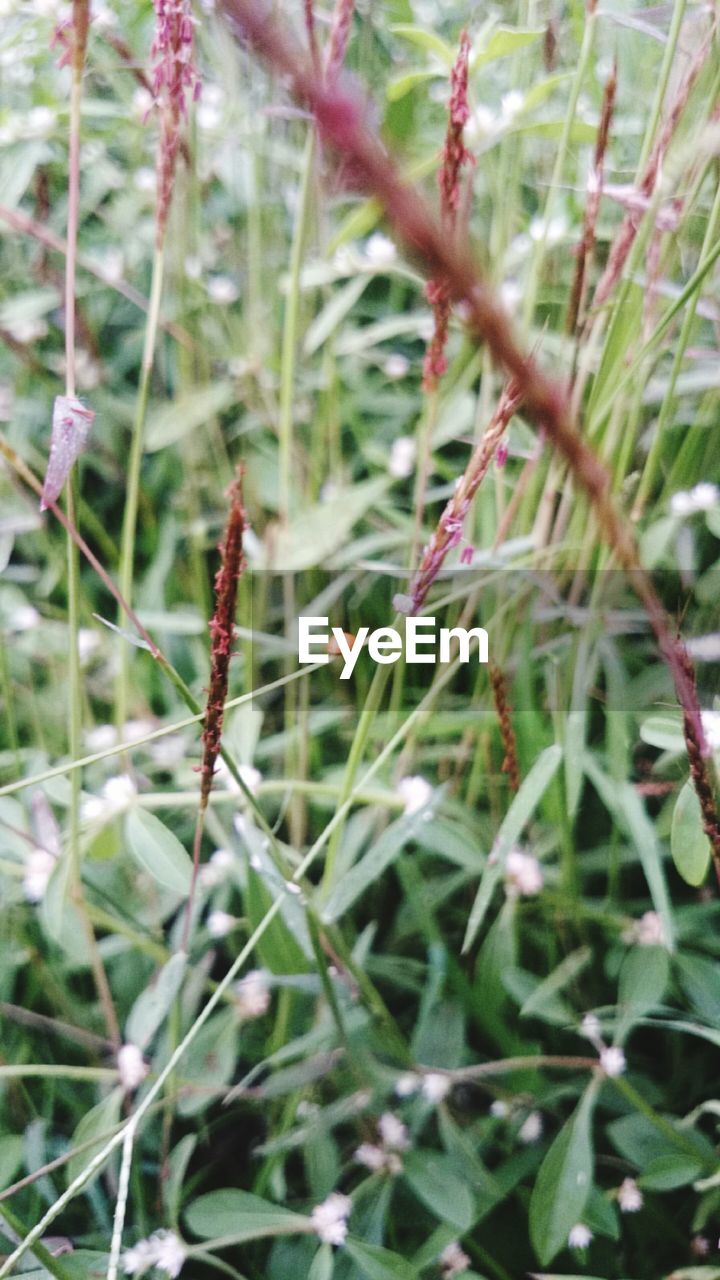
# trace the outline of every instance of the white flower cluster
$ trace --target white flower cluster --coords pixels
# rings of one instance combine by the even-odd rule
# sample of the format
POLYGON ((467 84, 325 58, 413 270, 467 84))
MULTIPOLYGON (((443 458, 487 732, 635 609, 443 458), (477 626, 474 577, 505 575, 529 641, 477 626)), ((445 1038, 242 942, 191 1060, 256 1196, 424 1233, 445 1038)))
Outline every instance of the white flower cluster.
POLYGON ((436 1105, 444 1099, 451 1090, 452 1082, 450 1075, 439 1072, 428 1072, 422 1075, 414 1072, 408 1072, 399 1077, 395 1085, 395 1094, 400 1097, 407 1097, 419 1091, 426 1100, 436 1105))
POLYGON ((507 855, 505 863, 505 885, 507 897, 526 896, 535 896, 541 892, 544 884, 544 880, 541 865, 536 858, 518 849, 513 849, 507 855))
POLYGON ((568 1238, 568 1244, 571 1248, 582 1249, 587 1248, 593 1238, 593 1234, 587 1226, 580 1222, 571 1228, 568 1238))
POLYGON ((642 1207, 644 1202, 642 1193, 634 1179, 627 1177, 623 1181, 617 1192, 617 1198, 618 1204, 622 1213, 633 1213, 639 1211, 642 1207))
POLYGON ((395 479, 407 479, 412 473, 414 468, 416 456, 416 445, 414 439, 408 436, 400 436, 392 443, 388 464, 388 474, 395 479))
POLYGON ((225 880, 235 863, 235 857, 231 850, 219 849, 214 851, 207 863, 200 868, 199 877, 201 886, 206 889, 214 888, 225 880))
POLYGON ((96 825, 107 823, 112 818, 130 807, 137 795, 137 789, 132 779, 126 774, 111 777, 104 783, 99 797, 94 796, 86 797, 81 803, 81 818, 85 823, 96 825))
POLYGON ((440 1269, 444 1280, 451 1280, 467 1271, 472 1261, 462 1249, 457 1241, 451 1241, 443 1250, 439 1256, 440 1269))
POLYGON ((311 1218, 312 1225, 321 1242, 336 1246, 344 1245, 347 1235, 347 1221, 352 1210, 352 1200, 344 1194, 333 1192, 321 1203, 315 1206, 312 1211, 311 1218))
POLYGON ((48 849, 39 847, 30 849, 25 859, 25 872, 23 880, 23 890, 26 901, 32 904, 36 904, 42 901, 57 860, 56 855, 48 849))
POLYGON ((711 751, 716 752, 720 751, 720 711, 716 710, 704 710, 701 714, 703 731, 709 747, 711 751))
POLYGON ((267 973, 263 969, 250 970, 245 977, 233 986, 236 1004, 236 1009, 241 1019, 246 1020, 262 1017, 267 1011, 270 1001, 270 993, 267 973))
POLYGON ((700 512, 706 512, 720 506, 720 488, 715 484, 708 482, 701 482, 690 491, 679 491, 672 495, 670 502, 670 510, 672 515, 680 518, 684 518, 700 512))
POLYGON ((591 1043, 598 1053, 600 1066, 605 1075, 611 1078, 616 1078, 623 1074, 626 1068, 626 1059, 623 1050, 618 1045, 606 1046, 601 1038, 599 1021, 594 1014, 586 1014, 581 1023, 580 1032, 591 1043))
POLYGON ((165 1272, 167 1276, 174 1278, 180 1275, 186 1256, 185 1250, 179 1238, 174 1232, 167 1230, 160 1230, 147 1239, 141 1241, 123 1254, 122 1264, 126 1275, 142 1275, 152 1267, 165 1272))
POLYGON ((362 1143, 355 1152, 355 1160, 373 1172, 386 1172, 394 1176, 400 1173, 403 1167, 400 1153, 408 1149, 410 1145, 408 1130, 402 1121, 391 1112, 381 1115, 378 1125, 380 1144, 362 1143))
POLYGON ((432 797, 432 788, 429 782, 420 775, 402 777, 397 785, 397 792, 404 805, 404 814, 412 815, 424 808, 432 797))
POLYGON ((663 923, 659 915, 654 911, 647 911, 638 920, 634 920, 622 934, 622 940, 628 945, 636 944, 641 946, 666 945, 663 923))
POLYGON ((117 1054, 117 1065, 121 1086, 125 1092, 133 1092, 147 1076, 149 1068, 144 1059, 141 1049, 135 1044, 128 1042, 121 1046, 117 1054))

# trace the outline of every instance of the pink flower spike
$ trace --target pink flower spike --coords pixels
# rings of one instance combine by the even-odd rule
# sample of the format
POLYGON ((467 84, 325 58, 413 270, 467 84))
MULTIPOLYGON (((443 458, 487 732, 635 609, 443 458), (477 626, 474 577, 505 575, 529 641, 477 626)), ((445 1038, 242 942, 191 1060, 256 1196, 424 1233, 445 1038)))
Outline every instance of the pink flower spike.
POLYGON ((507 461, 509 450, 508 445, 506 441, 502 441, 497 448, 495 456, 495 466, 500 469, 504 467, 507 461))
POLYGON ((54 403, 50 452, 47 469, 42 491, 40 510, 44 511, 50 503, 55 502, 61 493, 70 470, 86 447, 95 414, 75 397, 57 396, 54 403))
POLYGON ((463 548, 460 557, 461 564, 466 565, 472 564, 474 553, 474 547, 470 544, 469 544, 463 548))

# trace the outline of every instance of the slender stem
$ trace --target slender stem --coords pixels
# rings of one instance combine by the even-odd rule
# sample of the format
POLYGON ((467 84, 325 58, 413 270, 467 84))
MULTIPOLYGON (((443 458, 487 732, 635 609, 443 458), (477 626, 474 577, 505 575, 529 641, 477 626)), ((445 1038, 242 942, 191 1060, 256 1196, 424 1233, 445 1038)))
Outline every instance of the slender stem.
POLYGON ((278 425, 279 447, 279 512, 281 520, 288 520, 291 504, 293 409, 294 401, 301 271, 308 228, 312 182, 316 152, 316 133, 312 128, 307 137, 303 160, 302 177, 293 234, 287 295, 284 312, 281 363, 279 421, 278 425))
MULTIPOLYGON (((151 287, 140 376, 128 465, 120 554, 119 581, 121 594, 128 604, 132 602, 135 545, 144 432, 159 324, 160 307, 164 274, 165 244, 163 239, 156 247, 153 259, 151 287)), ((116 690, 116 722, 120 728, 127 719, 129 686, 130 654, 127 644, 123 643, 120 653, 120 662, 116 690)))
POLYGON ((128 1196, 129 1183, 136 1129, 136 1125, 131 1122, 126 1128, 124 1137, 120 1172, 107 1273, 107 1280, 117 1280, 119 1262, 128 1196))

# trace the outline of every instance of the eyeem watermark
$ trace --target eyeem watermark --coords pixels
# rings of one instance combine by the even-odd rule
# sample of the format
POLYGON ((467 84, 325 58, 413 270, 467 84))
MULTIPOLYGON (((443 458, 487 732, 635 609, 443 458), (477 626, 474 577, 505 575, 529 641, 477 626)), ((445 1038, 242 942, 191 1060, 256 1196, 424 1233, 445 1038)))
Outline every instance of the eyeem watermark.
POLYGON ((339 627, 329 628, 329 617, 301 616, 298 620, 298 659, 301 664, 329 663, 332 653, 341 656, 345 662, 339 678, 346 680, 351 676, 361 651, 366 644, 371 660, 382 665, 392 664, 402 656, 407 664, 446 664, 453 660, 452 645, 457 641, 459 661, 465 664, 471 662, 471 644, 474 639, 477 643, 477 660, 481 665, 488 662, 488 632, 480 627, 468 629, 461 627, 436 629, 435 617, 407 617, 404 634, 390 627, 379 628, 371 632, 369 627, 361 627, 355 636, 350 636, 339 627))

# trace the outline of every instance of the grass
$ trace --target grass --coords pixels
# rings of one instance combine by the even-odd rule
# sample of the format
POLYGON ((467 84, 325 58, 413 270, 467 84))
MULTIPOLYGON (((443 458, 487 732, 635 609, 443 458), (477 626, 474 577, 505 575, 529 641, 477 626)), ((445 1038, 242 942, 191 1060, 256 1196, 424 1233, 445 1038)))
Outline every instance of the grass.
MULTIPOLYGON (((718 516, 716 39, 705 12, 677 0, 668 10, 502 5, 472 17, 465 169, 456 224, 435 222, 451 74, 466 13, 458 6, 392 4, 353 14, 341 78, 305 73, 303 5, 279 35, 243 45, 228 15, 258 16, 250 0, 196 11, 194 61, 204 88, 186 116, 148 112, 154 14, 134 5, 118 16, 94 5, 82 85, 49 49, 52 20, 33 4, 6 19, 0 39, 7 90, 0 126, 3 401, 0 807, 3 1061, 0 1065, 0 1277, 162 1275, 375 1280, 580 1275, 608 1280, 719 1276, 715 1055, 720 1034, 716 889, 710 850, 718 783, 718 516), (430 542, 423 612, 445 626, 487 627, 492 665, 376 666, 363 653, 349 682, 337 664, 297 666, 296 617, 321 615, 347 630, 405 625, 398 609, 430 542), (219 771, 197 827, 217 552, 236 465, 242 464, 247 523, 219 771), (97 417, 70 486, 41 520, 36 507, 63 375, 97 417), (445 372, 429 392, 421 384, 434 313, 423 292, 426 278, 445 281, 454 299, 445 372), (579 322, 567 330, 592 164, 604 170, 579 322), (521 400, 478 487, 472 469, 512 373, 521 400), (151 175, 169 127, 179 129, 166 233, 151 175), (604 93, 616 63, 617 93, 604 154, 594 154, 604 93), (77 241, 68 141, 81 118, 77 241), (198 889, 186 918, 194 833, 202 840, 198 889), (620 264, 601 308, 592 299, 607 262, 620 264), (676 634, 697 658, 691 673, 676 634)), ((313 13, 320 60, 353 6, 313 13)))

